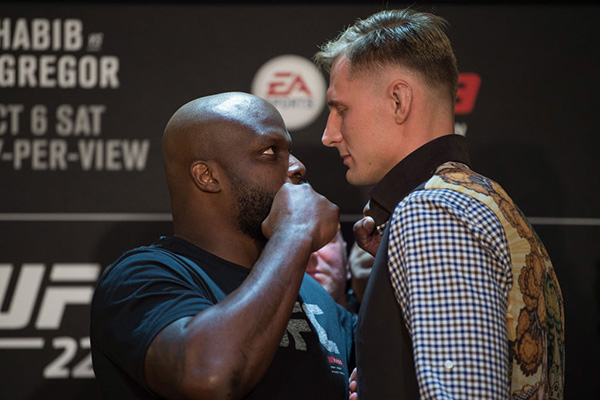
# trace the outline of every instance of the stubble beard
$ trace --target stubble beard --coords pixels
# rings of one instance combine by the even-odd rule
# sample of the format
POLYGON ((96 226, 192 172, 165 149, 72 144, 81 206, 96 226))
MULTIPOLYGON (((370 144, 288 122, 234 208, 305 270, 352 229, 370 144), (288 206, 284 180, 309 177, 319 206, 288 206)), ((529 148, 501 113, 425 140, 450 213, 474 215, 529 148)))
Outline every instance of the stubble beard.
POLYGON ((231 179, 238 208, 238 214, 236 220, 238 229, 243 233, 254 240, 263 248, 268 239, 262 234, 262 222, 266 219, 270 212, 274 197, 274 195, 265 189, 257 186, 252 187, 242 179, 233 174, 229 174, 231 179))

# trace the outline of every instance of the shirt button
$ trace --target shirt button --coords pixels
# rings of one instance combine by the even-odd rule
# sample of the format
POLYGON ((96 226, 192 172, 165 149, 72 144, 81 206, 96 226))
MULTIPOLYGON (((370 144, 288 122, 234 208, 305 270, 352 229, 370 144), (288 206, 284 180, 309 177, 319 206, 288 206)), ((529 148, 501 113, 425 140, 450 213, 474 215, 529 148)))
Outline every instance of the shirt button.
POLYGON ((446 360, 444 364, 444 368, 448 371, 452 370, 454 366, 454 365, 453 361, 450 360, 446 360))

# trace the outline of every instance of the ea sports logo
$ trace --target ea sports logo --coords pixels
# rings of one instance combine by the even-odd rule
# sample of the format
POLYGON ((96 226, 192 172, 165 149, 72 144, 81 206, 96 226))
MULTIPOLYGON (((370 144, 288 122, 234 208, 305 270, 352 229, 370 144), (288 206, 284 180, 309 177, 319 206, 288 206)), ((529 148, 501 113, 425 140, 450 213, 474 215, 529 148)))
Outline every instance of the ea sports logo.
POLYGON ((252 82, 252 93, 272 103, 282 115, 289 131, 302 129, 312 123, 320 114, 325 104, 326 90, 326 84, 322 74, 308 59, 295 55, 283 55, 272 59, 259 68, 252 82))

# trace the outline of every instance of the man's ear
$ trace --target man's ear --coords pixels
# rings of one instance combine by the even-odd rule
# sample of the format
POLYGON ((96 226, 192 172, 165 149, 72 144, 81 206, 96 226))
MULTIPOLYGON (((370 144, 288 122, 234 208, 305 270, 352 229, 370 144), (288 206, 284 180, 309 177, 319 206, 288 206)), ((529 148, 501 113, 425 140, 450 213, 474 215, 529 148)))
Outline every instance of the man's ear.
POLYGON ((203 161, 197 161, 192 164, 190 171, 195 184, 201 190, 205 192, 216 193, 221 191, 221 187, 219 182, 216 176, 214 168, 211 167, 210 163, 203 161))
POLYGON ((401 124, 405 122, 409 115, 411 110, 413 98, 413 94, 411 86, 405 80, 394 80, 389 87, 389 93, 394 103, 394 114, 396 123, 401 124))

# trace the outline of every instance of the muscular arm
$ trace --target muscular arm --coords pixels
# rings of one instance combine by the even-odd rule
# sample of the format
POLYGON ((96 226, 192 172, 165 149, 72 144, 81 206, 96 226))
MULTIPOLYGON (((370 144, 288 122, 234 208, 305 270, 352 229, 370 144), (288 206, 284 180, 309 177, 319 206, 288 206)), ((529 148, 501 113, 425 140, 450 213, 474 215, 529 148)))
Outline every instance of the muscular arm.
POLYGON ((310 189, 309 185, 294 185, 286 184, 276 196, 271 213, 263 225, 263 229, 269 240, 245 282, 221 302, 190 318, 181 319, 168 326, 153 340, 146 355, 145 368, 147 383, 153 391, 166 398, 221 399, 233 399, 242 397, 260 380, 273 358, 286 327, 302 281, 304 270, 311 252, 328 242, 337 230, 338 212, 336 207, 310 189))

